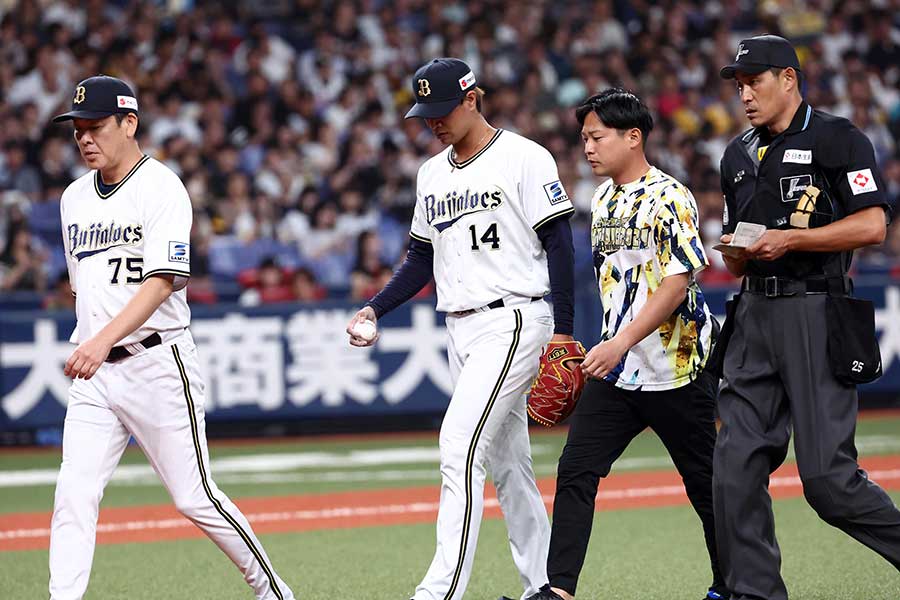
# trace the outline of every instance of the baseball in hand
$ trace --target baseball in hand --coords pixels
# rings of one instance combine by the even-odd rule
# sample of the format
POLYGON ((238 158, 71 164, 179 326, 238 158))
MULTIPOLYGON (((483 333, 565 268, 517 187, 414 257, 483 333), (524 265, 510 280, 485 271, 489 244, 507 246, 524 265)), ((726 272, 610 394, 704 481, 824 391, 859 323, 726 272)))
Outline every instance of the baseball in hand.
POLYGON ((372 340, 375 338, 377 331, 376 324, 372 321, 367 319, 367 320, 362 321, 355 324, 352 329, 354 336, 367 342, 372 340))

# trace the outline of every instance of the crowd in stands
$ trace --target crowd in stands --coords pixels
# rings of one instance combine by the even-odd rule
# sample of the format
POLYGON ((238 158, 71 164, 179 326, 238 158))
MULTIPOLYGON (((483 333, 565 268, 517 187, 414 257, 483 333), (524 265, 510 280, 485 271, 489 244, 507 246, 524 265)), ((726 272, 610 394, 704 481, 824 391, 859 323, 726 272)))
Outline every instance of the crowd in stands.
MULTIPOLYGON (((48 308, 70 305, 59 223, 59 198, 66 185, 84 172, 69 125, 50 125, 51 116, 68 109, 75 82, 101 72, 131 83, 140 102, 140 143, 143 151, 171 166, 183 180, 193 201, 191 300, 198 302, 237 300, 247 303, 340 298, 366 299, 383 285, 405 253, 419 164, 442 148, 420 121, 402 119, 413 100, 410 78, 418 66, 435 56, 457 56, 469 63, 486 92, 485 114, 491 124, 520 133, 545 145, 557 159, 563 183, 578 207, 574 222, 578 272, 590 275, 589 202, 596 183, 585 161, 573 107, 589 94, 614 84, 636 91, 651 108, 656 125, 647 142, 651 162, 690 186, 698 203, 703 238, 708 248, 718 241, 723 210, 717 163, 728 140, 748 127, 734 84, 718 77, 719 66, 732 61, 739 39, 760 32, 780 33, 797 44, 806 78, 806 99, 816 107, 851 119, 873 142, 892 200, 900 196, 900 15, 888 2, 811 0, 786 2, 632 1, 476 0, 438 3, 421 0, 369 0, 250 2, 135 2, 96 0, 0 2, 0 292, 31 290, 41 294, 48 308)), ((900 274, 900 227, 891 227, 885 245, 857 253, 856 270, 900 274)), ((713 264, 702 276, 707 284, 732 283, 716 251, 707 251, 713 264)))

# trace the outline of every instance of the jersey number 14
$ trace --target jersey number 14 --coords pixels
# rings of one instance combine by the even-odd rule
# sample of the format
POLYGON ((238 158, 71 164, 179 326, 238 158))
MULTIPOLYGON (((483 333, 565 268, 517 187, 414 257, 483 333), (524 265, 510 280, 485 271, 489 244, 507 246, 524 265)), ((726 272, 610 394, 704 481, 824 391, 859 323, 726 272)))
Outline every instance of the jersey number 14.
POLYGON ((469 228, 471 233, 472 244, 471 248, 474 252, 480 250, 479 241, 484 245, 490 244, 490 249, 499 249, 499 242, 500 242, 497 230, 497 223, 491 223, 480 237, 480 239, 476 232, 476 226, 472 224, 469 228))

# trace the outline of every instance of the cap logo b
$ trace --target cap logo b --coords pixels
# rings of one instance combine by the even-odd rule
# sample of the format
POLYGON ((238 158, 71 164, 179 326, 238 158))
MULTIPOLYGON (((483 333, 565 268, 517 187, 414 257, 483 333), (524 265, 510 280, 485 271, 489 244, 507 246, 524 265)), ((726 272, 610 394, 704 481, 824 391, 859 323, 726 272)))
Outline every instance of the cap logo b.
POLYGON ((84 86, 78 86, 75 91, 75 95, 73 101, 74 104, 78 104, 82 103, 85 99, 86 91, 84 86))
POLYGON ((426 79, 418 79, 418 94, 422 97, 426 97, 431 94, 430 82, 426 79))

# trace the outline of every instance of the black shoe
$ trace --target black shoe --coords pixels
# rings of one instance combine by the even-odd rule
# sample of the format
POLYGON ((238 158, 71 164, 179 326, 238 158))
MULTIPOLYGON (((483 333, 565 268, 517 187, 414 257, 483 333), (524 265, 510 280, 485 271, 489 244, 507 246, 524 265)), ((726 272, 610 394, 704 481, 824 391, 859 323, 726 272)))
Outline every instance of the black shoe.
MULTIPOLYGON (((540 588, 538 592, 526 598, 526 600, 563 600, 561 596, 552 591, 549 584, 546 584, 540 588)), ((515 600, 505 596, 501 596, 498 600, 515 600)))
POLYGON ((731 594, 725 594, 719 593, 711 589, 706 593, 706 595, 700 600, 729 600, 731 594))
POLYGON ((552 590, 549 584, 545 584, 545 585, 541 587, 537 593, 530 596, 525 600, 562 600, 564 599, 552 590))

